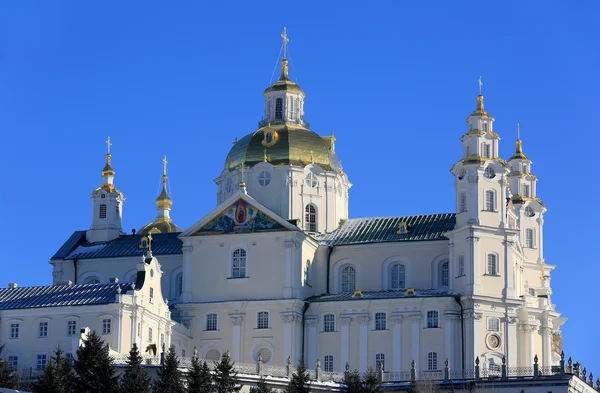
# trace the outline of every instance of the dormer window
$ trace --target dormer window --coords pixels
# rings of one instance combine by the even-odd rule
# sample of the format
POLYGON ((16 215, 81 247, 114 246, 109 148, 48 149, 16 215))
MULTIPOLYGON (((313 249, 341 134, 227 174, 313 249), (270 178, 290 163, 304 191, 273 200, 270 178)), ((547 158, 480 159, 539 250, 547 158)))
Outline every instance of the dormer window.
POLYGON ((276 99, 275 110, 275 119, 282 119, 283 117, 283 100, 282 98, 278 98, 276 99))

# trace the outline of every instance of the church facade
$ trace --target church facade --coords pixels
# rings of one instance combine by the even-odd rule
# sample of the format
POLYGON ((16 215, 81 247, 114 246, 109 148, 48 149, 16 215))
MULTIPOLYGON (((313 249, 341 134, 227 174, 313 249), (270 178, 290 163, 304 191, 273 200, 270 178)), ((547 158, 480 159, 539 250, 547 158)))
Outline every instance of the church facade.
MULTIPOLYGON (((52 257, 53 285, 94 285, 137 282, 139 259, 150 251, 160 265, 162 297, 167 298, 169 317, 178 322, 162 323, 160 330, 184 357, 195 347, 201 358, 216 359, 229 350, 234 361, 281 366, 304 359, 310 366, 319 361, 324 372, 341 372, 348 366, 363 371, 370 367, 393 371, 410 370, 413 361, 418 371, 442 370, 446 358, 455 369, 471 368, 478 356, 484 368, 499 369, 504 358, 509 367, 529 366, 537 354, 543 367, 557 364, 560 358, 560 327, 565 321, 552 303, 551 272, 555 267, 544 262, 543 227, 546 208, 537 193, 531 160, 524 154, 521 139, 516 140, 515 152, 506 161, 500 157, 500 136, 494 132, 494 119, 484 108, 484 96, 477 96, 475 110, 467 117, 467 126, 456 147, 458 161, 452 165, 456 199, 455 212, 412 216, 349 218, 349 189, 353 186, 336 153, 334 136, 319 136, 304 118, 305 92, 289 78, 285 47, 280 78, 264 91, 265 110, 257 130, 238 140, 227 155, 223 171, 217 176, 217 206, 189 228, 181 229, 170 217, 173 202, 168 194, 166 160, 163 175, 163 188, 157 200, 157 217, 134 234, 123 233, 121 223, 125 197, 116 187, 110 144, 100 186, 92 192, 92 223, 88 230, 75 232, 52 257), (175 327, 182 333, 170 334, 175 327)), ((149 336, 147 317, 137 314, 122 324, 124 343, 161 344, 159 335, 149 336)), ((116 351, 126 353, 129 348, 119 347, 116 351)))

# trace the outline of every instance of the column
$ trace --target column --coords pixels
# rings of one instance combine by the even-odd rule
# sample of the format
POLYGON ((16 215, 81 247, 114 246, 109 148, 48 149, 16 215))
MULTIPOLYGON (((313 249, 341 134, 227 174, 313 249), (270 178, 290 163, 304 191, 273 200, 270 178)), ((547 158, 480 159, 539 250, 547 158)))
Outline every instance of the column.
POLYGON ((505 250, 505 267, 504 271, 505 279, 504 277, 506 290, 505 291, 504 296, 511 299, 515 298, 514 267, 514 262, 513 249, 514 241, 508 241, 503 242, 505 250))
POLYGON ((349 360, 349 348, 350 344, 349 339, 349 334, 350 326, 352 319, 351 317, 343 316, 340 318, 341 332, 341 360, 339 365, 341 370, 344 370, 346 364, 349 360))
POLYGON ((293 258, 293 249, 295 242, 292 240, 287 240, 284 242, 285 250, 285 284, 283 292, 283 298, 291 298, 292 294, 293 258))
POLYGON ((414 360, 416 369, 419 369, 420 365, 419 360, 420 362, 420 331, 421 329, 420 322, 422 318, 421 314, 415 314, 411 315, 412 323, 411 346, 412 356, 412 360, 414 360))
POLYGON ((474 172, 469 174, 467 178, 468 184, 468 196, 467 200, 468 206, 468 223, 479 225, 479 214, 480 210, 479 203, 479 199, 482 197, 479 195, 478 180, 478 173, 474 172))
POLYGON ((182 248, 184 256, 183 271, 183 286, 182 301, 185 303, 191 302, 192 298, 191 289, 191 282, 192 260, 192 255, 193 247, 187 240, 186 243, 182 248))
POLYGON ((121 316, 122 311, 118 310, 120 311, 117 313, 112 315, 113 326, 111 326, 112 330, 112 339, 111 348, 116 351, 120 352, 119 345, 119 341, 121 326, 121 316))
POLYGON ((510 316, 506 318, 506 329, 505 350, 505 354, 507 362, 507 367, 515 367, 520 366, 518 359, 518 348, 521 347, 518 341, 517 328, 518 318, 514 316, 510 316))
POLYGON ((392 371, 402 371, 402 339, 401 335, 402 331, 402 325, 403 315, 398 315, 392 314, 390 320, 392 327, 392 332, 393 336, 392 341, 392 371))
POLYGON ((540 264, 544 263, 543 244, 543 225, 544 221, 542 216, 538 214, 537 222, 539 225, 538 231, 539 231, 538 239, 538 243, 533 245, 538 247, 539 252, 538 261, 536 261, 540 264))
POLYGON ((518 352, 518 367, 526 367, 529 363, 525 360, 529 357, 528 353, 528 349, 526 341, 527 341, 527 334, 529 329, 529 325, 521 323, 519 323, 517 327, 518 329, 518 346, 517 344, 518 352))
POLYGON ((232 325, 232 340, 231 357, 234 362, 239 362, 241 355, 241 328, 244 318, 245 314, 243 313, 237 312, 230 314, 232 325))
POLYGON ((542 366, 547 367, 552 366, 552 356, 551 358, 552 350, 552 324, 548 321, 545 325, 541 327, 542 345, 542 366))
MULTIPOLYGON (((456 353, 455 352, 455 343, 456 339, 455 334, 455 327, 457 319, 461 317, 459 315, 452 312, 452 313, 444 313, 445 331, 445 357, 450 361, 450 367, 455 369, 462 367, 458 366, 456 353)), ((438 359, 439 362, 441 359, 438 359)))
POLYGON ((317 334, 318 316, 307 316, 305 323, 306 329, 308 330, 307 335, 307 365, 312 365, 316 364, 317 354, 317 334))
POLYGON ((368 340, 369 322, 371 319, 368 315, 364 315, 357 318, 360 324, 359 350, 359 370, 362 374, 367 370, 368 366, 368 340))
POLYGON ((469 279, 470 287, 472 294, 480 294, 480 280, 481 276, 479 262, 478 245, 479 237, 472 236, 467 238, 469 244, 470 268, 471 276, 469 279))
POLYGON ((455 268, 454 263, 455 265, 454 250, 454 244, 452 241, 449 245, 449 291, 453 291, 454 286, 455 274, 455 268))

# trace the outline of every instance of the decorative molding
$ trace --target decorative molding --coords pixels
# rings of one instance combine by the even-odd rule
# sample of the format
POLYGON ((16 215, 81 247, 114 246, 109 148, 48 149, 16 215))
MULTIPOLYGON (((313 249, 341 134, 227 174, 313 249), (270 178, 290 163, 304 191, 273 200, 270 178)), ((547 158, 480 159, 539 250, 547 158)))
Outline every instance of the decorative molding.
POLYGON ((349 326, 351 324, 352 318, 348 316, 344 316, 340 317, 340 322, 341 326, 349 326))
POLYGON ((420 314, 411 314, 413 315, 408 316, 412 319, 413 323, 418 322, 422 319, 422 315, 420 314))
POLYGON ((312 316, 306 316, 305 321, 305 326, 310 327, 315 326, 317 325, 319 320, 318 316, 310 315, 312 316))
POLYGON ((402 323, 404 317, 402 316, 404 315, 396 315, 392 314, 390 318, 390 322, 394 325, 398 325, 402 323))
POLYGON ((294 247, 296 242, 293 240, 288 240, 284 241, 284 244, 285 248, 290 248, 294 247))
POLYGON ((193 246, 191 245, 184 245, 183 247, 182 245, 182 250, 184 254, 187 253, 191 253, 193 250, 193 246))
POLYGON ((234 314, 229 314, 231 319, 232 324, 235 326, 241 326, 242 323, 244 319, 245 314, 243 313, 232 313, 234 314))
POLYGON ((361 326, 363 324, 368 324, 370 322, 371 318, 370 316, 366 315, 360 315, 362 316, 358 316, 357 319, 360 322, 361 326))
POLYGON ((282 313, 281 316, 285 324, 294 324, 300 322, 302 318, 301 316, 296 314, 292 314, 286 313, 287 314, 282 313))

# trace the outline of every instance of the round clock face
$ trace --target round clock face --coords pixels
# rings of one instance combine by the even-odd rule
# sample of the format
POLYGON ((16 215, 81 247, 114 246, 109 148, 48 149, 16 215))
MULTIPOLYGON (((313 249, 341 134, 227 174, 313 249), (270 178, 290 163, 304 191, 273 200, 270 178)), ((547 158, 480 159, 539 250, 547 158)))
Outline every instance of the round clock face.
POLYGON ((497 335, 493 334, 489 336, 487 340, 488 342, 489 347, 495 349, 499 347, 500 345, 500 339, 497 335))

